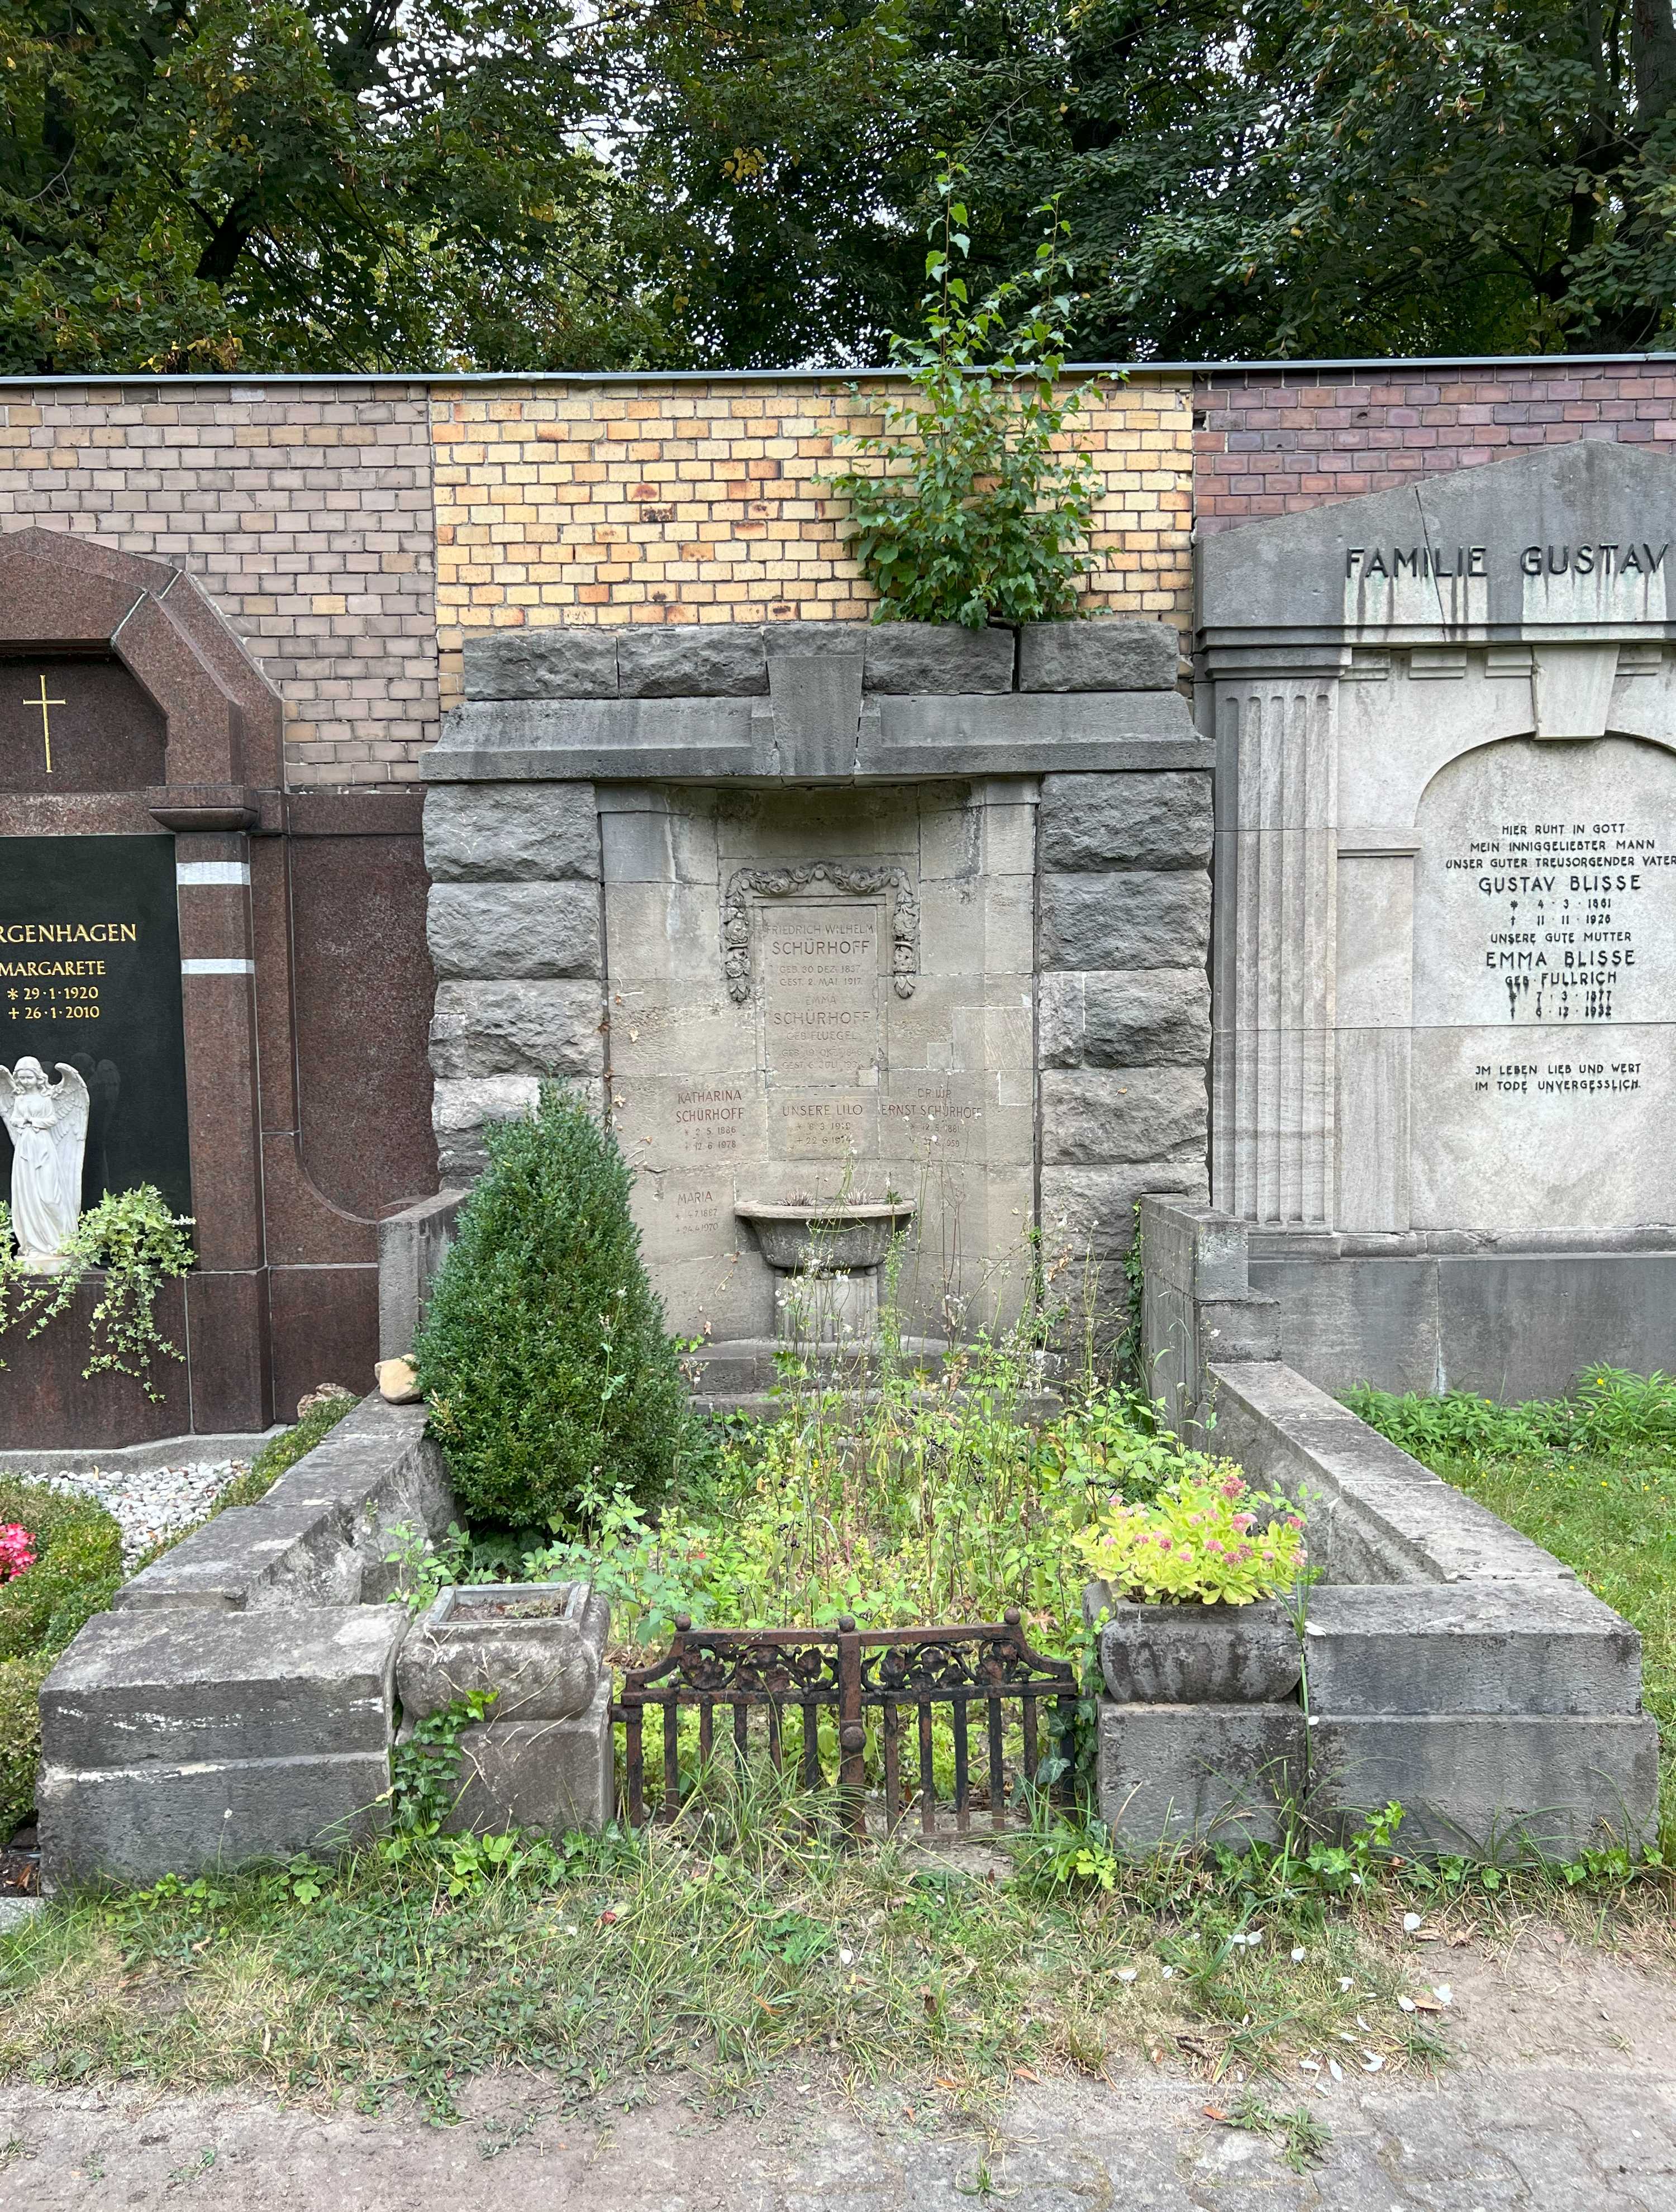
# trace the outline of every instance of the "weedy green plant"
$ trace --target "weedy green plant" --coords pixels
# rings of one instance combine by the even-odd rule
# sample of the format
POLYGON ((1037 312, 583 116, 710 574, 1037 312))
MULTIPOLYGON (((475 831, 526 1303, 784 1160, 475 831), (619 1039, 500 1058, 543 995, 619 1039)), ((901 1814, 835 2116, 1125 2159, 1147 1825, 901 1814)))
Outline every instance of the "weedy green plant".
POLYGON ((573 1524, 582 1498, 604 1485, 618 1486, 643 1505, 665 1495, 681 1463, 702 1449, 675 1347, 646 1275, 630 1208, 630 1173, 610 1133, 600 1127, 579 1097, 545 1085, 532 1117, 492 1125, 485 1136, 491 1164, 461 1211, 456 1240, 440 1272, 413 1357, 457 1498, 472 1518, 528 1526, 573 1524))
POLYGON ((1622 1451, 1676 1450, 1676 1379, 1658 1372, 1644 1376, 1606 1365, 1585 1369, 1570 1393, 1562 1398, 1503 1405, 1466 1391, 1398 1395, 1361 1387, 1343 1392, 1344 1401, 1358 1416, 1416 1456, 1481 1457, 1545 1451, 1582 1451, 1604 1455, 1622 1451))
POLYGON ((1247 2089, 1223 2118, 1226 2125, 1278 2139, 1282 2162, 1296 2173, 1303 2174, 1323 2160, 1331 2142, 1331 2130, 1303 2106, 1285 2112, 1271 2106, 1247 2089))
POLYGON ((977 629, 992 621, 1033 621, 1074 616, 1087 575, 1099 562, 1090 544, 1102 482, 1090 457, 1064 444, 1084 403, 1084 389, 1063 386, 1074 270, 1065 252, 1070 229, 1054 199, 1041 207, 1048 226, 1029 276, 1004 282, 974 305, 961 269, 969 258, 969 212, 960 196, 965 169, 945 158, 936 185, 941 202, 925 265, 930 286, 921 302, 926 336, 890 337, 890 363, 909 383, 909 398, 867 396, 865 405, 884 411, 880 431, 851 434, 847 441, 883 466, 836 474, 828 487, 852 504, 848 531, 863 573, 880 595, 877 619, 958 623, 977 629))
POLYGON ((119 1372, 137 1382, 148 1398, 159 1402, 162 1395, 151 1379, 152 1363, 161 1356, 179 1360, 184 1356, 156 1326, 155 1301, 163 1283, 184 1276, 196 1261, 185 1231, 193 1225, 191 1217, 176 1216, 155 1187, 147 1184, 120 1193, 108 1194, 82 1214, 67 1254, 70 1264, 63 1273, 43 1276, 24 1271, 13 1235, 9 1209, 0 1204, 0 1331, 22 1324, 32 1339, 68 1310, 88 1271, 102 1270, 99 1291, 88 1315, 88 1358, 82 1378, 119 1372))
POLYGON ((452 1814, 458 1798, 463 1754, 461 1740, 466 1729, 486 1720, 498 1692, 477 1691, 416 1722, 410 1733, 392 1749, 390 1803, 398 1838, 434 1839, 452 1814))

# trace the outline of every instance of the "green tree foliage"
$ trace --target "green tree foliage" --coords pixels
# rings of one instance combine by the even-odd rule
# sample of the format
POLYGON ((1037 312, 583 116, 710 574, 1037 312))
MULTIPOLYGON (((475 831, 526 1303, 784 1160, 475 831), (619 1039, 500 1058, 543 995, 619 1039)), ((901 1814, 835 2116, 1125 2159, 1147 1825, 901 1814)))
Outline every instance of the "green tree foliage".
POLYGON ((1037 212, 1050 218, 1030 279, 1005 281, 974 306, 962 270, 970 253, 969 218, 956 166, 938 179, 942 204, 925 266, 932 288, 921 302, 926 337, 890 339, 890 362, 908 375, 908 398, 884 397, 883 430, 853 437, 860 453, 884 465, 837 475, 830 488, 851 503, 850 531, 864 574, 879 593, 878 619, 957 623, 979 629, 990 620, 1032 621, 1075 615, 1081 584, 1096 562, 1089 544, 1101 481, 1088 456, 1054 445, 1082 406, 1082 388, 1062 389, 1070 270, 1060 250, 1067 228, 1052 202, 1037 212))
POLYGON ((51 372, 597 365, 660 343, 656 314, 642 302, 634 244, 613 228, 623 202, 605 164, 578 136, 590 107, 567 0, 0 0, 0 369, 51 372))
POLYGON ((817 0, 802 45, 775 0, 683 0, 683 40, 642 43, 641 129, 624 155, 655 204, 679 203, 706 242, 689 264, 683 310, 720 361, 795 360, 813 350, 820 319, 829 344, 872 358, 912 313, 914 270, 900 248, 935 209, 936 147, 950 147, 971 171, 974 286, 1000 281, 1026 258, 1034 208, 1056 194, 1079 242, 1084 285, 1071 335, 1078 358, 1182 358, 1639 348, 1668 342, 1676 325, 1676 58, 1671 0, 875 0, 868 26, 831 0, 817 0), (765 271, 798 295, 780 331, 760 312, 765 271), (857 226, 854 152, 870 163, 873 189, 857 226))
POLYGON ((645 1504, 662 1494, 695 1431, 676 1351, 647 1278, 629 1208, 630 1173, 612 1137, 596 1125, 578 1097, 545 1085, 535 1115, 489 1129, 490 1166, 465 1205, 415 1349, 415 1362, 457 1495, 469 1515, 521 1526, 573 1523, 591 1500, 620 1487, 645 1504))
POLYGON ((1676 336, 1676 36, 1670 0, 0 0, 0 368, 33 370, 871 364, 913 319, 941 148, 969 167, 975 297, 1028 259, 1035 208, 1056 197, 1078 239, 1084 268, 1068 336, 1081 359, 1637 349, 1676 336))

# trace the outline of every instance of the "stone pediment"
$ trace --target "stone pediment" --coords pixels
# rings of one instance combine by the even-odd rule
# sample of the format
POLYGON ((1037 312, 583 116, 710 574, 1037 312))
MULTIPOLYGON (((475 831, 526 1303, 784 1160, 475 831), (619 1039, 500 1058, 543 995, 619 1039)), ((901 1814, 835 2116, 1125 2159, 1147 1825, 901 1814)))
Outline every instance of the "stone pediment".
POLYGON ((1644 447, 1582 441, 1429 477, 1409 485, 1237 527, 1208 538, 1196 549, 1200 637, 1206 648, 1284 635, 1327 644, 1349 632, 1361 642, 1536 639, 1588 630, 1603 636, 1676 635, 1676 595, 1669 587, 1676 557, 1676 461, 1644 447))

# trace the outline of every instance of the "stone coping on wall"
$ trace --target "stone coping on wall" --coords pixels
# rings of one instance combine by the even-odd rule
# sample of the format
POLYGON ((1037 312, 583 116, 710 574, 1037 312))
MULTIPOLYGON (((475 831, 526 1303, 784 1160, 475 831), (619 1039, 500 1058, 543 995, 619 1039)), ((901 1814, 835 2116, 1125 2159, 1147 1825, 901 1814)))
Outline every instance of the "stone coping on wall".
POLYGON ((440 1535, 456 1513, 438 1446, 425 1435, 427 1411, 423 1405, 391 1406, 374 1393, 282 1476, 258 1504, 225 1510, 195 1531, 119 1590, 112 1604, 117 1611, 187 1607, 250 1612, 303 1606, 343 1606, 385 1598, 395 1585, 395 1570, 385 1560, 392 1530, 401 1524, 440 1535))
POLYGON ((1109 619, 970 630, 959 626, 802 622, 729 625, 683 624, 623 631, 566 626, 497 631, 468 641, 465 703, 445 716, 442 740, 422 768, 427 781, 580 780, 908 781, 941 777, 1211 767, 1214 748, 1196 732, 1177 684, 1179 640, 1169 624, 1109 619))
POLYGON ((1238 1462, 1254 1486, 1284 1493, 1305 1512, 1312 1564, 1324 1577, 1302 1600, 1308 1708, 1139 1707, 1102 1699, 1100 1773, 1104 1816, 1132 1842, 1209 1836, 1230 1842, 1276 1837, 1278 1797, 1305 1790, 1318 1813, 1351 1822, 1396 1801, 1405 1808, 1401 1839, 1411 1847, 1504 1857, 1533 1849, 1564 1857, 1610 1838, 1636 1843, 1655 1832, 1658 1805, 1659 1729, 1641 1707, 1641 1637, 1557 1559, 1420 1464, 1281 1361, 1272 1359, 1209 1364, 1214 1420, 1204 1442, 1238 1462))
POLYGON ((1238 1461, 1255 1484, 1280 1491, 1304 1508, 1311 1534, 1311 1559, 1334 1583, 1576 1583, 1572 1571, 1383 1437, 1342 1404, 1279 1360, 1210 1364, 1215 1419, 1208 1448, 1238 1461))

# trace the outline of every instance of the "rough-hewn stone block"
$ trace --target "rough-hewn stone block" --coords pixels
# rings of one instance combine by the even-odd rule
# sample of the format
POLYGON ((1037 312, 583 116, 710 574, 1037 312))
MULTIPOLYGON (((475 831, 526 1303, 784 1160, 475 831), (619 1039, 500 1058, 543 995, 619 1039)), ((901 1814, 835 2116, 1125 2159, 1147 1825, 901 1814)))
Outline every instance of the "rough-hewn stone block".
POLYGON ((588 883, 434 884, 428 905, 428 940, 439 980, 552 979, 598 975, 602 963, 598 892, 588 883))
POLYGON ((1202 1156, 1206 1137, 1207 1094, 1204 1072, 1195 1067, 1140 1068, 1122 1070, 1045 1070, 1040 1085, 1042 1164, 1087 1165, 1123 1162, 1150 1163, 1178 1156, 1202 1156))
POLYGON ((510 1074, 587 1076, 600 1074, 604 1065, 603 1012, 599 986, 592 981, 443 982, 438 986, 430 1034, 430 1063, 436 1076, 449 1079, 510 1074))
POLYGON ((894 695, 1001 693, 1011 691, 1014 661, 1013 632, 1004 627, 970 629, 962 625, 904 623, 876 625, 865 631, 865 689, 894 695))
POLYGON ((1235 1848, 1278 1839, 1278 1805, 1301 1786, 1303 1775, 1304 1717, 1299 1705, 1121 1705, 1102 1696, 1098 1707, 1097 1788, 1101 1816, 1120 1844, 1135 1850, 1196 1840, 1235 1848))
POLYGON ((733 696, 765 695, 768 687, 762 629, 758 623, 635 626, 621 632, 617 647, 619 688, 623 697, 733 696))
POLYGON ((1018 688, 1024 692, 1151 690, 1173 690, 1177 679, 1181 639, 1172 624, 1097 617, 1090 620, 1027 623, 1020 628, 1018 641, 1018 688))
MULTIPOLYGON (((1202 1200, 1208 1194, 1208 1178, 1202 1154, 1168 1160, 1091 1166, 1044 1164, 1041 1170, 1041 1210, 1044 1237, 1051 1254, 1066 1258, 1074 1266, 1086 1258, 1108 1266, 1121 1261, 1131 1249, 1135 1232, 1135 1206, 1145 1195, 1162 1194, 1202 1200)), ((1114 1285, 1108 1282, 1106 1293, 1112 1295, 1114 1285)))
POLYGON ((1212 849, 1212 791, 1209 774, 1178 770, 1111 775, 1049 775, 1042 783, 1040 823, 1042 866, 1050 871, 1104 872, 1117 868, 1162 870, 1207 867, 1212 849))
POLYGON ((1190 1065, 1205 1060, 1210 1045, 1210 995, 1205 971, 1191 968, 1142 969, 1127 974, 1046 974, 1039 979, 1039 1019, 1042 1065, 1051 1066, 1130 1066, 1143 1064, 1190 1065))
POLYGON ((603 698, 618 695, 617 635, 614 629, 587 626, 514 627, 469 635, 464 642, 465 696, 473 700, 603 698))
POLYGON ((600 843, 593 787, 586 783, 538 783, 515 788, 494 785, 434 785, 425 796, 424 837, 427 869, 434 882, 596 880, 600 873, 600 843))
POLYGON ((1110 874, 1044 873, 1041 879, 1040 956, 1043 968, 1084 970, 1178 968, 1200 966, 1208 956, 1211 900, 1210 877, 1195 872, 1138 872, 1110 874))

